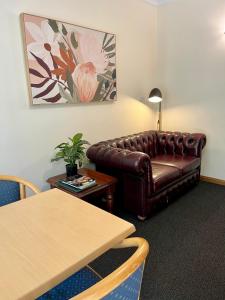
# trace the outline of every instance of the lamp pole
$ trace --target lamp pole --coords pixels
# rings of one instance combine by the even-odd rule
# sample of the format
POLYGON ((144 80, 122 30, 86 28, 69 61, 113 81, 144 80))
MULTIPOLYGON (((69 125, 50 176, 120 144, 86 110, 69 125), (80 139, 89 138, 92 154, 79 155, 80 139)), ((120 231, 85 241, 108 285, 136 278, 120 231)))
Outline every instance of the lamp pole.
POLYGON ((162 95, 161 91, 157 88, 153 88, 155 89, 152 89, 149 95, 149 96, 148 100, 153 103, 159 103, 158 119, 157 124, 157 130, 160 131, 161 131, 161 102, 163 99, 162 100, 162 95))
POLYGON ((161 131, 161 102, 159 102, 159 110, 158 115, 157 130, 160 131, 161 131))

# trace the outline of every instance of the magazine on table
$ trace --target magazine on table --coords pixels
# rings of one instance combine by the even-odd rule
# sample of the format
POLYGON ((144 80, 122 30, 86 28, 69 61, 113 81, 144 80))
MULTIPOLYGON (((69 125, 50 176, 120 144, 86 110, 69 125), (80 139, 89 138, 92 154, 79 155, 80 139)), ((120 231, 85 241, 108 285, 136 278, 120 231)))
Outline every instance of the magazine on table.
POLYGON ((95 185, 96 185, 96 183, 95 179, 91 178, 88 176, 81 176, 81 177, 73 179, 74 180, 60 180, 56 183, 60 186, 65 188, 66 189, 77 192, 84 190, 95 185))

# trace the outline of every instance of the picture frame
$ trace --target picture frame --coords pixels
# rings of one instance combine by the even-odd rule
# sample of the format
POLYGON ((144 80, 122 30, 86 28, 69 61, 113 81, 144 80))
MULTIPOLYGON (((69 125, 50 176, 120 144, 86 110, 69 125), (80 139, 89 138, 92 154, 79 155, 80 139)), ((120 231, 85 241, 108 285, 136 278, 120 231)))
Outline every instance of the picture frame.
POLYGON ((44 17, 23 13, 22 12, 21 17, 26 65, 30 103, 33 105, 47 104, 51 105, 60 104, 84 104, 96 102, 110 102, 117 99, 116 64, 116 38, 115 34, 105 32, 44 17))

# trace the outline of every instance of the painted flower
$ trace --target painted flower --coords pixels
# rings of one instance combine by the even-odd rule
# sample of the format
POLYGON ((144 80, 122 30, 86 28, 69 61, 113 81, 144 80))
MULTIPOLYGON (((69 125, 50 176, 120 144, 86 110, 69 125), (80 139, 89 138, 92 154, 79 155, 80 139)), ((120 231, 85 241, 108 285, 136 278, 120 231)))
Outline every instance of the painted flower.
POLYGON ((78 91, 79 97, 81 102, 89 102, 93 99, 97 89, 98 85, 96 70, 95 65, 91 62, 86 62, 88 63, 79 64, 76 68, 74 74, 74 81, 78 91))
POLYGON ((59 51, 58 50, 59 46, 58 45, 59 38, 60 38, 58 34, 55 33, 49 25, 47 20, 45 20, 41 22, 40 27, 36 24, 32 22, 26 22, 26 28, 33 40, 28 46, 29 59, 34 60, 34 57, 29 53, 31 52, 42 59, 47 63, 49 67, 53 67, 53 64, 51 54, 53 54, 57 55, 59 51))
POLYGON ((109 61, 108 57, 107 57, 105 52, 102 48, 102 40, 97 37, 99 36, 92 34, 94 33, 79 33, 81 32, 77 33, 78 44, 78 48, 76 54, 80 63, 86 63, 91 62, 95 67, 97 73, 100 74, 104 73, 108 65, 109 61))
POLYGON ((78 64, 73 75, 74 82, 77 88, 79 97, 81 102, 88 102, 92 101, 96 92, 98 85, 97 74, 105 73, 109 60, 105 52, 102 48, 102 39, 96 35, 92 33, 86 32, 76 32, 76 37, 78 46, 74 53, 80 63, 78 64))

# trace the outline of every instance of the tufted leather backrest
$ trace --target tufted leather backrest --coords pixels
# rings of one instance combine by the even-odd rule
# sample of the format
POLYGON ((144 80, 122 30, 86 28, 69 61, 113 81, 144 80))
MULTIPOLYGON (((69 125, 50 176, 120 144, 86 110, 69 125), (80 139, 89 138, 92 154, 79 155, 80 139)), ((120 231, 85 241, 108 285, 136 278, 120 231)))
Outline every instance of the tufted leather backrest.
POLYGON ((160 131, 162 132, 157 132, 157 153, 160 154, 183 155, 181 156, 189 155, 198 157, 201 155, 201 151, 203 147, 204 147, 206 142, 206 138, 204 134, 200 134, 196 133, 192 134, 188 133, 172 132, 165 131, 165 132, 160 131))
POLYGON ((108 144, 113 147, 116 148, 126 149, 132 151, 132 152, 137 151, 142 152, 147 154, 151 157, 154 157, 156 154, 156 145, 157 139, 156 132, 154 131, 147 131, 140 133, 123 137, 108 141, 108 144))
POLYGON ((172 132, 166 131, 147 131, 136 134, 130 135, 123 137, 105 141, 96 144, 91 148, 95 147, 99 149, 107 147, 111 147, 116 148, 127 150, 134 152, 138 151, 147 154, 151 158, 155 157, 158 154, 162 154, 179 155, 183 156, 188 155, 199 157, 201 156, 202 149, 203 149, 206 143, 206 137, 204 134, 196 133, 191 134, 189 133, 172 132))

